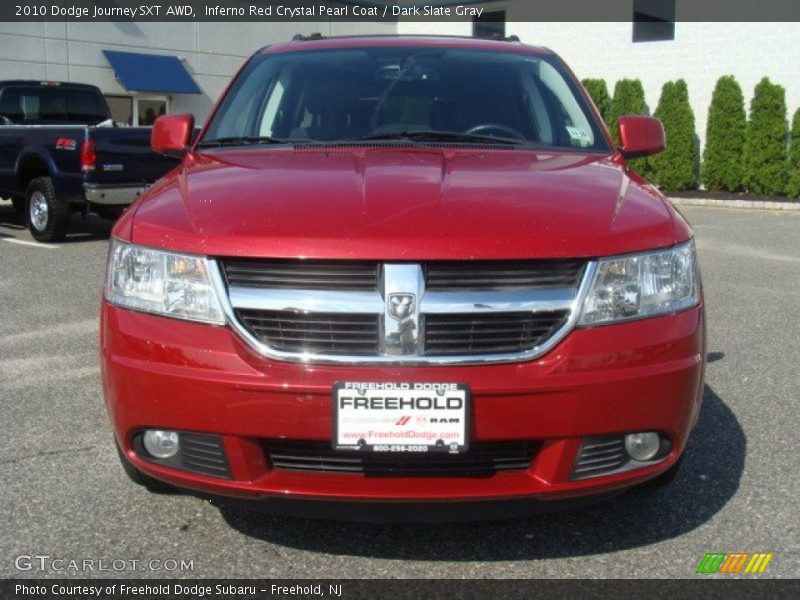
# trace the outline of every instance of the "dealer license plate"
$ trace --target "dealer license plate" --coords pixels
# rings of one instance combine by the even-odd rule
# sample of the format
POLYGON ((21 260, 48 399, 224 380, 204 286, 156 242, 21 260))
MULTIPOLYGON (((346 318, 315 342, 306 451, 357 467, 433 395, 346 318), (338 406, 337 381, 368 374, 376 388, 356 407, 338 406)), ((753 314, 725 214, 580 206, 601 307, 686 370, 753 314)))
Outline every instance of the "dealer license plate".
POLYGON ((468 449, 469 390, 467 385, 453 383, 373 382, 337 382, 333 389, 333 447, 338 450, 356 450, 365 452, 408 453, 440 452, 459 453, 468 449))

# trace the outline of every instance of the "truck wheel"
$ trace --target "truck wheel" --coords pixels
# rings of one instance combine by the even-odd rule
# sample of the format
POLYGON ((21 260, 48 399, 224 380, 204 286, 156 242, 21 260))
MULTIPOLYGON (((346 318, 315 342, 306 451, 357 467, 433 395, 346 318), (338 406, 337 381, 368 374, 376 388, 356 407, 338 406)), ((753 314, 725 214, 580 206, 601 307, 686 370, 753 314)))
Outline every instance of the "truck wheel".
POLYGON ((24 212, 25 208, 25 197, 15 197, 11 199, 13 208, 16 212, 20 213, 24 212))
POLYGON ((136 484, 144 487, 149 491, 155 493, 171 493, 177 491, 174 487, 166 483, 147 475, 132 465, 124 455, 115 440, 115 446, 124 471, 130 480, 136 484))
POLYGON ((51 243, 65 240, 71 214, 71 208, 69 204, 59 199, 56 194, 50 177, 39 177, 32 180, 27 187, 25 206, 26 223, 32 235, 37 241, 51 243))

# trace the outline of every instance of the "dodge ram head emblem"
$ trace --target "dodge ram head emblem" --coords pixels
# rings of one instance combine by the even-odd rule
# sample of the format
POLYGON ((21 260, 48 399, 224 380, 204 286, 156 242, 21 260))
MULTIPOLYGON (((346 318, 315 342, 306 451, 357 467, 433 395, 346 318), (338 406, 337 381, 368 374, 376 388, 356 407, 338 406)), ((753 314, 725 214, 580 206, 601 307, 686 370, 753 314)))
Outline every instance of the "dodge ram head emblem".
POLYGON ((401 321, 414 314, 415 306, 415 295, 407 293, 392 293, 388 295, 388 312, 391 317, 399 321, 401 321))

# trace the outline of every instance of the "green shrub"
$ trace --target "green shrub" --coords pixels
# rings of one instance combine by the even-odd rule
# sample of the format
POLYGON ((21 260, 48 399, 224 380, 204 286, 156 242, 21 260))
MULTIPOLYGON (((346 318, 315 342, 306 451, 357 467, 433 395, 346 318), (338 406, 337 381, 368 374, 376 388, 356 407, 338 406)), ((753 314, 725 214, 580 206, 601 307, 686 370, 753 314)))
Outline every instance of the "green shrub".
POLYGON ((787 195, 794 198, 800 197, 800 108, 794 114, 792 122, 791 135, 789 154, 789 179, 787 187, 787 195))
POLYGON ((640 79, 623 79, 616 82, 609 119, 615 143, 619 143, 617 128, 617 121, 620 116, 631 114, 642 115, 647 113, 644 92, 640 79))
POLYGON ((742 91, 734 76, 723 76, 717 81, 709 109, 701 176, 706 189, 713 191, 725 190, 730 191, 738 191, 743 187, 744 172, 743 152, 747 122, 742 91))
MULTIPOLYGON (((644 92, 640 79, 623 79, 616 82, 609 120, 609 126, 615 144, 619 144, 617 125, 618 117, 631 114, 642 115, 647 114, 644 92)), ((629 167, 638 173, 646 176, 648 167, 646 158, 628 161, 629 167)))
POLYGON ((751 102, 750 115, 747 125, 744 151, 745 175, 745 185, 750 192, 758 194, 782 194, 786 191, 787 179, 787 142, 788 129, 786 117, 785 91, 783 87, 771 83, 767 77, 756 85, 754 96, 751 102))
POLYGON ((582 83, 591 97, 606 124, 610 127, 611 99, 605 80, 601 79, 593 79, 589 78, 582 80, 582 83))
POLYGON ((697 167, 698 159, 694 115, 689 102, 687 83, 681 79, 674 82, 668 82, 663 86, 660 101, 653 115, 662 121, 666 136, 666 150, 650 159, 649 163, 648 176, 662 188, 670 190, 682 190, 695 188, 697 184, 697 167))

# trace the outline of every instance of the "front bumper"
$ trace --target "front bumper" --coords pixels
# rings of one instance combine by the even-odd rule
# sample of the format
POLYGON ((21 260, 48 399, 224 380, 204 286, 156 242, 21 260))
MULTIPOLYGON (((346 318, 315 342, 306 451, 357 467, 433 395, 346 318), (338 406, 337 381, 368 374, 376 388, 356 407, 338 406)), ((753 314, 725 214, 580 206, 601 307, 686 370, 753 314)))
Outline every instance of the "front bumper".
POLYGON ((575 330, 545 356, 531 362, 474 366, 369 366, 307 365, 266 360, 257 355, 227 327, 213 327, 128 311, 103 303, 101 317, 101 343, 105 401, 122 451, 132 464, 153 477, 203 493, 255 500, 291 499, 324 501, 417 502, 535 499, 554 500, 621 490, 656 476, 677 462, 698 414, 703 394, 704 320, 702 306, 668 316, 621 324, 575 330), (539 448, 529 468, 487 476, 372 476, 361 473, 299 472, 272 468, 263 440, 329 441, 331 437, 331 388, 338 381, 447 381, 467 383, 473 392, 471 442, 523 440, 536 442, 539 448), (581 438, 649 430, 665 433, 672 443, 670 454, 659 464, 630 471, 574 481, 570 475, 581 438), (144 428, 159 428, 221 435, 232 478, 226 479, 184 471, 153 463, 135 454, 130 441, 136 432, 144 428))

